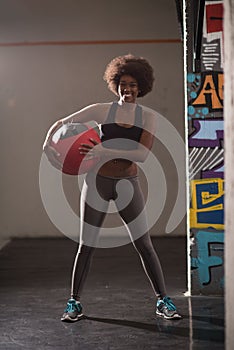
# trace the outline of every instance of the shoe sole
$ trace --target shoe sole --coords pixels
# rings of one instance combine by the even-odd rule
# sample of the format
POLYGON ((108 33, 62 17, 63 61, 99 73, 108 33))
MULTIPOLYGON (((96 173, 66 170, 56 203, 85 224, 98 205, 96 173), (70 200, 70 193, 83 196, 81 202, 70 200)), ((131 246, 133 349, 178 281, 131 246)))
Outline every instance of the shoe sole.
POLYGON ((84 316, 85 315, 81 314, 75 318, 71 318, 69 315, 65 315, 67 316, 61 318, 61 321, 64 322, 74 322, 78 321, 84 317, 84 316))
POLYGON ((178 319, 177 320, 182 318, 182 316, 178 314, 174 314, 173 316, 167 316, 164 314, 157 311, 156 310, 156 315, 157 315, 168 320, 174 320, 178 319))

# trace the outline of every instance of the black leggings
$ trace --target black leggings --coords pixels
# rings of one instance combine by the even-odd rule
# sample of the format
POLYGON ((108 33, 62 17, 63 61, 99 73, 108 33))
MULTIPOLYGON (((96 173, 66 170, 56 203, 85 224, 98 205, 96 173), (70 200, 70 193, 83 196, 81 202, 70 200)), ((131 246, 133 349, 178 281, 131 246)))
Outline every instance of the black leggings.
POLYGON ((139 180, 137 176, 122 179, 106 177, 89 173, 86 177, 81 194, 80 210, 81 224, 80 241, 74 263, 72 275, 71 296, 77 300, 79 300, 90 268, 92 259, 98 240, 99 231, 106 214, 110 199, 114 200, 116 206, 123 221, 127 226, 130 237, 133 244, 140 257, 144 269, 150 281, 156 296, 163 298, 166 294, 164 278, 160 262, 152 244, 148 230, 145 209, 144 210, 145 203, 143 195, 139 184, 139 180))

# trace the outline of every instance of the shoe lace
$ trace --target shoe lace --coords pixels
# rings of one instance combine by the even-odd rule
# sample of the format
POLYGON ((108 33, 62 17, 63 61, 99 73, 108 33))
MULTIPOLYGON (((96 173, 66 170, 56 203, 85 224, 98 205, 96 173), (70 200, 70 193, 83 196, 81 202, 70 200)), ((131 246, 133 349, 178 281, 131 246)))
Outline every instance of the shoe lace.
POLYGON ((164 297, 163 301, 165 305, 168 309, 168 310, 172 311, 176 311, 176 308, 174 304, 170 298, 168 297, 164 297))
POLYGON ((72 302, 68 302, 65 311, 66 312, 70 313, 76 310, 78 310, 79 313, 81 310, 80 304, 76 304, 72 302))
POLYGON ((74 311, 75 307, 75 305, 71 303, 67 303, 67 308, 66 306, 65 312, 68 312, 69 313, 74 311))

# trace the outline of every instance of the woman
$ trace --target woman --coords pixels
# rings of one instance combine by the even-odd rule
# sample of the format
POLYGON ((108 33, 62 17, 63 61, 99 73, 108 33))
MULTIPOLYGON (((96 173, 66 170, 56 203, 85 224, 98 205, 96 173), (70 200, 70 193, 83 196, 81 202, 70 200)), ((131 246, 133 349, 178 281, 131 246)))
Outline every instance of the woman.
POLYGON ((61 320, 73 322, 82 318, 82 306, 80 302, 81 293, 88 273, 98 237, 98 233, 105 217, 110 199, 114 200, 121 218, 127 226, 131 240, 142 261, 143 267, 150 281, 157 299, 156 306, 156 314, 167 319, 177 319, 181 317, 171 299, 167 296, 163 273, 158 257, 154 249, 149 235, 145 210, 145 204, 138 178, 138 170, 136 162, 144 162, 150 151, 153 144, 157 113, 150 109, 136 103, 137 97, 142 97, 152 90, 154 80, 152 67, 144 58, 131 55, 125 55, 113 59, 106 68, 104 79, 107 83, 110 90, 119 97, 118 102, 93 104, 55 123, 48 132, 43 148, 50 162, 58 169, 62 168, 56 150, 50 146, 51 135, 63 124, 69 122, 85 123, 94 120, 101 126, 101 141, 100 145, 92 139, 92 145, 82 144, 78 151, 89 159, 93 157, 99 157, 100 161, 96 169, 87 174, 82 190, 80 207, 81 223, 80 241, 74 263, 72 276, 71 297, 68 301, 67 306, 61 320), (134 189, 130 202, 128 200, 128 188, 134 189), (118 195, 117 187, 122 185, 122 195, 118 195))

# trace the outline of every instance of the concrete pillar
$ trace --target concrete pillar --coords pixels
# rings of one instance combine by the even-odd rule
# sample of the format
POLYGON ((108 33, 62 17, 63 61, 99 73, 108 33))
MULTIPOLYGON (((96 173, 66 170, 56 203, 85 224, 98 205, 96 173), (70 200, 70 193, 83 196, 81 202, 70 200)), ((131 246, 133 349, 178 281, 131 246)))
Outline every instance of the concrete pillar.
POLYGON ((225 130, 225 193, 225 296, 226 340, 226 349, 230 350, 234 348, 234 0, 224 0, 224 41, 225 53, 224 74, 225 78, 224 91, 224 108, 225 130))

